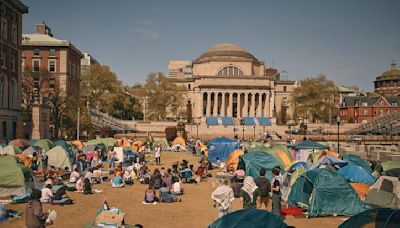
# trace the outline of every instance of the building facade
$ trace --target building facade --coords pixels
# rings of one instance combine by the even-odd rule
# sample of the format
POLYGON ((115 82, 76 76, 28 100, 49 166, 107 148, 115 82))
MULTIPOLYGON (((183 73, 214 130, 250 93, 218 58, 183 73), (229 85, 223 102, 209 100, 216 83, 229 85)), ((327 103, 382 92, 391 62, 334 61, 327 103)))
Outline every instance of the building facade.
POLYGON ((375 88, 375 92, 379 94, 384 96, 389 95, 396 95, 400 94, 400 71, 397 67, 395 60, 391 63, 391 69, 382 73, 381 75, 377 77, 375 83, 374 81, 375 88))
POLYGON ((288 80, 279 73, 276 69, 268 68, 264 62, 257 59, 250 53, 246 50, 234 44, 219 44, 210 48, 196 59, 192 61, 170 61, 168 72, 169 70, 168 78, 177 84, 183 86, 187 89, 186 101, 186 105, 191 108, 193 118, 203 124, 205 117, 230 117, 234 118, 251 117, 265 117, 273 119, 283 110, 292 119, 293 108, 290 102, 290 94, 296 86, 296 82, 288 80))
POLYGON ((35 34, 23 34, 23 39, 22 43, 23 47, 22 59, 22 63, 24 71, 24 76, 48 75, 50 80, 49 84, 58 92, 73 100, 75 104, 79 104, 80 96, 81 59, 83 58, 83 54, 68 40, 62 40, 54 38, 50 28, 45 23, 35 25, 35 34))
POLYGON ((0 141, 9 140, 13 139, 17 137, 17 125, 21 124, 20 116, 21 106, 21 70, 21 55, 22 47, 21 43, 22 37, 22 15, 28 12, 28 7, 18 0, 1 0, 0 3, 0 141))
POLYGON ((95 64, 99 64, 99 63, 93 56, 88 53, 83 53, 83 58, 81 60, 81 74, 83 74, 90 70, 90 66, 95 64))

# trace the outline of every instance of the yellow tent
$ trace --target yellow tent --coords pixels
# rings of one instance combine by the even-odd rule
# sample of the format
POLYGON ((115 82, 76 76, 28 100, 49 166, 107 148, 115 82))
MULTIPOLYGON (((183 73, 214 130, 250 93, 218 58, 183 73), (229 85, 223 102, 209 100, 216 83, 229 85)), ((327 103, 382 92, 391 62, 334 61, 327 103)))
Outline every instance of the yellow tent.
POLYGON ((240 149, 235 149, 235 150, 231 152, 227 159, 226 163, 226 167, 228 168, 232 166, 236 172, 236 170, 239 162, 239 156, 244 154, 244 151, 240 149))
POLYGON ((276 154, 279 158, 285 167, 284 166, 285 170, 288 170, 292 164, 293 162, 293 160, 289 157, 286 152, 280 149, 278 149, 278 152, 277 150, 276 154))
POLYGON ((76 145, 79 150, 83 150, 81 149, 85 146, 84 145, 81 141, 77 140, 70 142, 75 145, 76 145))
POLYGON ((172 145, 180 144, 181 145, 186 146, 186 143, 184 138, 180 137, 176 137, 173 142, 172 145))

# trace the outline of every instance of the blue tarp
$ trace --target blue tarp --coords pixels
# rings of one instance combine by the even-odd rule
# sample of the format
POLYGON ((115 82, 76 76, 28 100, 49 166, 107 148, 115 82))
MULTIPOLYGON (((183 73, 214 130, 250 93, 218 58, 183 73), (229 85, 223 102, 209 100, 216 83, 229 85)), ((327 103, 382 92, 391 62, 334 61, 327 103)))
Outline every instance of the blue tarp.
POLYGON ((269 118, 265 117, 257 117, 257 119, 260 125, 263 126, 271 126, 271 120, 269 118))
POLYGON ((209 125, 218 125, 218 118, 216 117, 206 117, 206 124, 209 125))
POLYGON ((234 125, 234 122, 232 117, 223 117, 221 118, 222 120, 222 124, 225 125, 234 125))
POLYGON ((243 117, 242 120, 243 118, 244 125, 252 125, 250 126, 256 125, 255 121, 253 117, 243 117))
POLYGON ((348 154, 349 155, 344 155, 342 158, 343 160, 348 162, 350 164, 359 166, 363 168, 369 172, 370 173, 372 173, 372 170, 368 163, 360 157, 356 155, 348 154))
POLYGON ((216 161, 216 157, 218 157, 220 161, 225 162, 232 151, 240 148, 238 142, 234 140, 225 137, 221 137, 219 138, 215 138, 209 141, 207 145, 208 153, 208 157, 210 161, 210 162, 215 163, 216 161))
POLYGON ((351 182, 354 182, 367 184, 371 185, 374 183, 375 183, 376 178, 369 173, 363 168, 359 166, 350 164, 338 170, 337 173, 343 177, 347 180, 351 182))
POLYGON ((325 165, 328 164, 334 166, 338 167, 337 168, 346 166, 348 164, 347 162, 337 158, 327 155, 317 161, 311 168, 312 169, 317 168, 321 165, 325 165))
POLYGON ((293 148, 297 150, 302 149, 312 149, 325 150, 331 148, 328 146, 326 146, 314 141, 306 140, 307 141, 303 141, 297 144, 291 145, 293 148))

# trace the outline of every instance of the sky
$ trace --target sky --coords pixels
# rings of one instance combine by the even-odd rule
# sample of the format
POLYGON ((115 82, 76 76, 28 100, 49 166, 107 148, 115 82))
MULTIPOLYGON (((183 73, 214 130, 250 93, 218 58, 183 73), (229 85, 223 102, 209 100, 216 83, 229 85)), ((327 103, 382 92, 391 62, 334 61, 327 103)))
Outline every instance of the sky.
POLYGON ((69 40, 83 52, 88 52, 102 64, 109 65, 122 81, 129 85, 144 82, 148 73, 160 71, 166 73, 169 61, 173 59, 194 60, 210 47, 220 43, 234 43, 246 49, 258 59, 279 70, 288 72, 289 79, 298 80, 323 74, 339 85, 355 85, 364 90, 369 91, 373 90, 373 82, 378 75, 389 69, 392 60, 400 61, 400 1, 396 0, 300 0, 271 1, 267 0, 158 0, 137 1, 133 0, 22 0, 29 8, 29 13, 24 15, 23 26, 23 33, 34 33, 34 25, 43 21, 51 27, 54 37, 69 40))

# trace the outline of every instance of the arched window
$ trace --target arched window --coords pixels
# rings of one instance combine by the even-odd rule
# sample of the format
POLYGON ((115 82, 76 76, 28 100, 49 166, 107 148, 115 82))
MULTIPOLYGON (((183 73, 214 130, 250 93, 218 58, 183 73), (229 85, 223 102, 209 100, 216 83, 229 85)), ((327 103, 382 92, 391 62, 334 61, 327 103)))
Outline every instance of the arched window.
POLYGON ((0 108, 3 108, 4 103, 5 91, 5 82, 3 77, 1 75, 0 77, 0 108))
POLYGON ((242 71, 238 68, 234 66, 228 66, 226 67, 225 67, 218 72, 218 75, 223 75, 223 76, 227 75, 232 76, 240 76, 244 75, 242 71))
POLYGON ((12 109, 13 109, 15 104, 14 105, 14 101, 16 100, 15 84, 15 81, 13 80, 11 80, 9 88, 9 108, 12 109))

